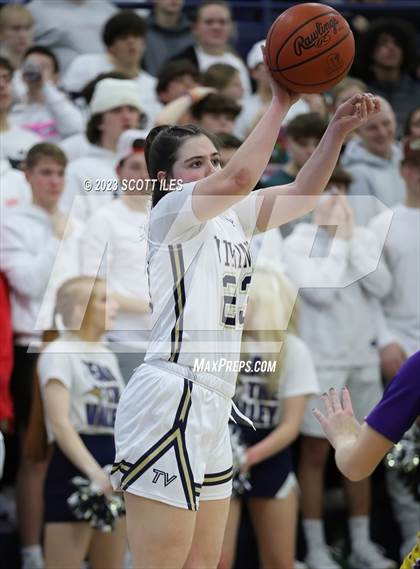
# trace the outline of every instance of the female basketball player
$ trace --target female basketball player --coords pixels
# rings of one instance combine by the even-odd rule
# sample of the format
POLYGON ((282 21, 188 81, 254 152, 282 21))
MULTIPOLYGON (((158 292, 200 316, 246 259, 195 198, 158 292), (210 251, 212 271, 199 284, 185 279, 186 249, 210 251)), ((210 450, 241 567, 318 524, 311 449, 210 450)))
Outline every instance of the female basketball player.
POLYGON ((154 324, 145 364, 136 370, 122 396, 116 418, 116 460, 113 471, 113 487, 125 491, 128 535, 135 568, 215 568, 220 555, 231 490, 231 454, 228 425, 236 375, 234 365, 238 359, 247 290, 252 272, 249 242, 254 230, 264 231, 310 211, 324 188, 336 163, 344 138, 378 109, 379 104, 371 94, 357 95, 338 109, 317 149, 292 184, 260 190, 248 196, 260 178, 271 156, 282 120, 297 97, 273 83, 273 99, 266 113, 241 147, 222 171, 217 144, 209 134, 196 127, 155 127, 146 140, 146 159, 150 178, 160 181, 154 188, 148 238, 148 274, 154 324), (178 179, 182 181, 181 191, 166 191, 177 186, 178 179))
POLYGON ((257 266, 253 274, 244 326, 242 360, 248 367, 247 373, 239 373, 239 382, 234 400, 241 411, 253 421, 256 431, 249 426, 235 426, 247 448, 244 470, 249 470, 250 488, 231 501, 219 569, 229 569, 233 566, 242 501, 246 500, 252 523, 257 538, 261 566, 265 568, 288 569, 294 567, 296 530, 298 509, 298 487, 292 464, 291 445, 298 435, 307 397, 318 392, 315 368, 308 348, 296 335, 296 312, 294 308, 297 292, 281 273, 268 266, 257 266), (262 372, 265 362, 276 362, 275 370, 268 373, 262 372), (277 350, 273 352, 274 345, 270 347, 270 343, 277 343, 277 350))
MULTIPOLYGON (((116 407, 123 384, 115 355, 104 347, 100 340, 105 331, 106 291, 105 284, 90 277, 77 277, 64 283, 57 292, 56 314, 60 315, 65 326, 69 330, 81 328, 75 334, 65 332, 47 346, 38 358, 37 369, 45 411, 49 440, 55 441, 45 483, 45 560, 47 569, 56 569, 80 566, 88 553, 93 569, 106 567, 117 569, 122 567, 126 545, 124 519, 118 520, 115 531, 109 533, 93 530, 88 523, 75 518, 67 503, 67 499, 76 489, 70 481, 76 476, 90 479, 106 494, 112 493, 109 477, 103 466, 112 464, 114 456, 113 426, 116 407)), ((108 315, 115 314, 115 307, 108 305, 108 315)))

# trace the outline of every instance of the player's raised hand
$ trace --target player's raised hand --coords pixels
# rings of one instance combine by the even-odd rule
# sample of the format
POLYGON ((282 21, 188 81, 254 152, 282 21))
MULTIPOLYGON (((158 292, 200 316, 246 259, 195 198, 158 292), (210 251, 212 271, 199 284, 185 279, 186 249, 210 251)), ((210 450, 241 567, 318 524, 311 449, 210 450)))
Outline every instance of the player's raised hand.
POLYGON ((299 100, 301 95, 286 88, 281 85, 274 80, 269 70, 269 64, 268 66, 266 47, 263 45, 261 48, 263 54, 265 69, 268 75, 272 92, 273 98, 277 99, 281 105, 289 107, 299 100))
POLYGON ((358 437, 361 427, 354 415, 350 395, 346 387, 341 390, 341 400, 335 389, 331 388, 329 392, 322 395, 322 399, 325 407, 325 415, 319 409, 313 409, 312 412, 321 425, 328 439, 334 448, 339 444, 352 441, 358 437))
POLYGON ((331 125, 340 135, 344 137, 351 132, 369 120, 370 117, 380 111, 381 107, 379 98, 370 93, 364 93, 355 95, 340 105, 336 111, 331 121, 331 125))

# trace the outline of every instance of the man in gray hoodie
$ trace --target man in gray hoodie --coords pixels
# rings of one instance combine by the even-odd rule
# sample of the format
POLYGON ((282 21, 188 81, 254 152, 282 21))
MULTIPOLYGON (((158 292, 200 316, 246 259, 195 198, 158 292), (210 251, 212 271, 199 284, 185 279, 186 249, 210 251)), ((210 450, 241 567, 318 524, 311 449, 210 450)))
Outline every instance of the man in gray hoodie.
MULTIPOLYGON (((396 142, 396 123, 395 114, 389 103, 381 97, 381 111, 371 118, 356 131, 360 138, 352 139, 347 146, 340 163, 352 175, 353 181, 348 191, 349 196, 359 195, 372 196, 378 199, 388 208, 404 202, 405 190, 404 181, 400 173, 401 152, 396 142)), ((352 204, 356 221, 360 225, 365 226, 376 215, 382 211, 377 201, 371 198, 355 200, 352 204)))

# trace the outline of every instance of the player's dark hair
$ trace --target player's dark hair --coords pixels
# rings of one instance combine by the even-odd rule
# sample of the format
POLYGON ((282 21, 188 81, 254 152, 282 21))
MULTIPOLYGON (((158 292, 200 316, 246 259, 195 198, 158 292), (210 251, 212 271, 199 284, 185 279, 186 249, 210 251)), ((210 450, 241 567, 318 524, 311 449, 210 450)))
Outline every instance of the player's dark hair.
POLYGON ((103 29, 102 36, 103 41, 106 46, 109 47, 118 39, 124 38, 128 36, 145 37, 147 27, 144 19, 133 11, 129 10, 121 10, 107 21, 103 29))
MULTIPOLYGON (((159 171, 165 171, 170 178, 173 166, 177 158, 179 149, 188 138, 204 135, 208 137, 217 149, 219 149, 219 143, 217 137, 206 130, 195 125, 175 126, 162 125, 152 129, 146 138, 145 151, 145 156, 149 177, 151 180, 157 180, 157 175, 159 171)), ((154 207, 168 192, 161 188, 161 184, 155 184, 152 196, 152 207, 154 207)))
POLYGON ((326 120, 320 117, 320 115, 316 113, 306 113, 295 116, 286 126, 285 133, 287 137, 297 141, 306 138, 315 138, 320 140, 324 134, 328 124, 326 120))
POLYGON ((25 60, 29 55, 34 54, 40 54, 50 58, 53 63, 54 73, 59 73, 59 65, 58 60, 56 56, 53 51, 48 48, 44 46, 38 45, 32 45, 25 51, 23 59, 25 60))

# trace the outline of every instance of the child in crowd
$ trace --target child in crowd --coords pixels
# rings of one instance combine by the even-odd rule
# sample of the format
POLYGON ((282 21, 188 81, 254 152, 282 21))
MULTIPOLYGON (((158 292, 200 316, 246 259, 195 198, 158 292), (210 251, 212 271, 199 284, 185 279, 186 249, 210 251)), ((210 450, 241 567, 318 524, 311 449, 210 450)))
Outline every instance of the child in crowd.
POLYGON ((45 511, 45 557, 46 569, 80 567, 87 554, 93 569, 111 568, 118 569, 122 567, 126 547, 124 519, 117 520, 115 530, 108 534, 91 528, 88 522, 78 520, 68 506, 67 500, 76 489, 71 480, 77 476, 87 478, 107 496, 112 494, 108 472, 103 467, 112 464, 115 452, 113 430, 116 408, 123 385, 116 358, 102 343, 102 336, 115 317, 117 305, 106 293, 105 283, 90 277, 76 277, 62 284, 58 292, 55 315, 60 317, 60 324, 65 330, 42 351, 37 362, 37 370, 45 412, 48 440, 54 444, 44 487, 45 511))
POLYGON ((251 368, 239 374, 239 382, 234 400, 241 412, 253 421, 256 431, 248 426, 235 426, 247 448, 244 463, 240 469, 249 472, 250 487, 231 501, 228 521, 219 569, 230 569, 233 565, 242 499, 246 500, 257 539, 262 567, 281 569, 290 569, 294 567, 298 505, 298 487, 292 464, 291 444, 298 436, 307 398, 318 392, 315 370, 309 350, 300 338, 296 336, 296 312, 294 308, 297 294, 293 286, 280 272, 268 265, 259 265, 253 274, 244 326, 242 360, 251 368), (268 363, 276 367, 270 371, 263 370, 268 363))
MULTIPOLYGON (((313 214, 311 223, 298 223, 285 242, 286 271, 300 290, 301 306, 300 331, 313 356, 322 393, 334 385, 338 389, 346 385, 354 390, 354 405, 356 416, 362 419, 382 394, 377 338, 370 296, 384 297, 391 288, 391 276, 384 265, 375 271, 386 234, 386 227, 378 240, 372 231, 354 224, 350 206, 345 196, 351 178, 340 170, 335 170, 313 214)), ((311 409, 318 404, 318 397, 308 401, 301 430, 303 434, 299 470, 299 476, 302 492, 303 527, 307 546, 306 562, 311 569, 340 569, 328 550, 323 532, 322 507, 324 488, 324 473, 330 449, 321 427, 313 417, 311 409)), ((344 481, 349 499, 350 515, 349 523, 352 552, 349 561, 351 568, 378 569, 392 569, 396 564, 385 557, 371 540, 369 531, 370 483, 369 479, 356 483, 344 481)))

